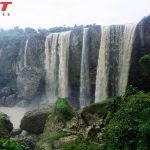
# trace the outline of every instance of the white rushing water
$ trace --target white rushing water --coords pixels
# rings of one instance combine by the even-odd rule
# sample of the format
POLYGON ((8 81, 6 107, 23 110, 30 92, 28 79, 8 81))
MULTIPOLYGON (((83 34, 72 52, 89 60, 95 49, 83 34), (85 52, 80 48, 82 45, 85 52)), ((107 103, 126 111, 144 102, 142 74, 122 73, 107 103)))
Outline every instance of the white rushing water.
POLYGON ((58 63, 57 65, 58 57, 58 50, 57 46, 58 44, 58 40, 59 34, 57 33, 53 34, 52 34, 46 38, 45 47, 45 54, 46 58, 45 61, 46 77, 46 92, 49 99, 48 101, 51 103, 53 103, 53 102, 56 98, 58 94, 58 69, 57 71, 58 67, 58 63))
POLYGON ((118 95, 122 95, 125 91, 128 81, 128 78, 130 63, 132 50, 134 35, 135 30, 136 26, 136 24, 127 24, 126 26, 125 24, 124 36, 123 34, 122 50, 120 55, 120 59, 119 76, 119 80, 118 95))
POLYGON ((58 96, 59 96, 64 98, 69 96, 69 92, 68 73, 68 68, 69 52, 70 32, 71 34, 70 30, 69 32, 55 33, 50 34, 46 39, 45 46, 45 53, 46 57, 45 61, 46 77, 46 91, 48 99, 48 100, 50 103, 54 103, 58 96))
POLYGON ((65 98, 69 96, 69 90, 68 75, 68 68, 69 54, 69 50, 70 34, 71 32, 69 31, 67 32, 62 32, 60 36, 60 56, 59 71, 59 96, 65 98))
MULTIPOLYGON (((97 70, 96 81, 95 98, 95 102, 104 100, 108 97, 124 94, 128 81, 128 75, 130 66, 130 62, 132 50, 132 47, 136 25, 134 24, 127 25, 121 25, 101 26, 101 35, 99 51, 97 70)), ((69 74, 68 65, 70 52, 69 51, 70 41, 70 37, 71 31, 56 33, 52 33, 46 38, 45 47, 45 53, 46 57, 45 61, 46 77, 46 90, 49 102, 54 103, 59 96, 64 98, 69 97, 70 89, 68 81, 69 81, 69 74)), ((80 82, 80 94, 79 92, 80 106, 83 107, 89 105, 91 102, 91 91, 90 78, 90 74, 89 70, 90 64, 91 44, 89 39, 90 33, 88 28, 84 28, 83 33, 82 50, 81 59, 80 82)), ((27 50, 28 41, 26 41, 26 48, 27 50)))
POLYGON ((127 24, 129 25, 120 26, 114 25, 116 26, 107 26, 101 27, 101 36, 99 54, 97 72, 96 81, 95 102, 101 101, 106 99, 106 98, 110 96, 120 95, 124 94, 128 82, 128 78, 132 48, 133 43, 135 28, 136 28, 136 24, 127 24))
POLYGON ((28 66, 27 65, 27 53, 28 43, 28 39, 27 39, 25 44, 24 55, 24 67, 28 66))
POLYGON ((85 28, 83 32, 83 36, 82 51, 81 66, 80 81, 80 107, 88 106, 91 102, 90 97, 91 99, 90 94, 90 84, 89 69, 89 55, 88 38, 87 40, 88 36, 88 33, 89 29, 87 28, 85 28))
POLYGON ((105 26, 101 28, 101 34, 102 32, 101 36, 100 45, 99 54, 97 70, 96 83, 95 99, 95 103, 96 102, 100 100, 105 100, 103 99, 107 98, 107 91, 108 75, 108 58, 109 46, 108 42, 109 44, 109 27, 107 26, 105 26))
POLYGON ((10 117, 10 121, 13 123, 13 127, 16 129, 19 128, 20 124, 20 122, 25 113, 29 110, 29 108, 15 107, 0 107, 0 112, 2 112, 6 114, 10 117))

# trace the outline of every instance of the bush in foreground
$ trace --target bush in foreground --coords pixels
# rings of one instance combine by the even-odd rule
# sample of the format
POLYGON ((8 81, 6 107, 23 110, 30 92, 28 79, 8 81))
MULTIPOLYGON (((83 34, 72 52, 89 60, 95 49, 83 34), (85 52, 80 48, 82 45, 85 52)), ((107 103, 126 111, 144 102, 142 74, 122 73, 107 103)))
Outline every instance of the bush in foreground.
POLYGON ((83 140, 78 140, 72 143, 66 144, 63 146, 63 150, 100 150, 100 149, 99 145, 93 142, 86 140, 85 140, 81 139, 83 140))
POLYGON ((24 143, 24 142, 12 140, 10 139, 0 139, 0 150, 29 150, 29 146, 28 148, 27 144, 24 143))
POLYGON ((150 122, 149 118, 150 112, 150 96, 141 92, 138 93, 127 97, 126 100, 122 101, 119 108, 115 113, 111 112, 112 114, 110 120, 106 127, 105 131, 105 135, 106 149, 111 150, 123 149, 130 150, 136 149, 139 150, 147 150, 150 146, 149 140, 150 138, 150 122))
POLYGON ((58 98, 57 102, 56 100, 55 109, 55 114, 58 120, 62 121, 63 122, 67 122, 65 121, 71 120, 74 115, 74 110, 73 109, 67 100, 63 98, 58 98))

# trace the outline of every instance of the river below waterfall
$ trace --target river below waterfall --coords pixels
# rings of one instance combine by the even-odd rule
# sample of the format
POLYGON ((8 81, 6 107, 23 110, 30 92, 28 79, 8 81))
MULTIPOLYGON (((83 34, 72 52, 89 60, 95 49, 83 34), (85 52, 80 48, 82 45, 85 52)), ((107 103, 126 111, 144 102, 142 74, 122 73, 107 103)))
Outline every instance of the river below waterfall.
POLYGON ((10 117, 10 121, 13 123, 13 127, 16 129, 19 128, 20 124, 20 122, 25 113, 30 110, 30 108, 20 107, 0 107, 0 112, 2 112, 6 114, 10 117))

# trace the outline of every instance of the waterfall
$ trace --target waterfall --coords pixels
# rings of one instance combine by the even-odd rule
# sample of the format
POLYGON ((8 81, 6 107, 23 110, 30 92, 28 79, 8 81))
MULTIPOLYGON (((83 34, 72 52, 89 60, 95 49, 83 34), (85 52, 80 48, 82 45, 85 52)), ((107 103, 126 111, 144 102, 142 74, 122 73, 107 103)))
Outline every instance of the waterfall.
POLYGON ((24 55, 24 67, 28 66, 27 65, 27 51, 28 43, 28 39, 27 39, 25 44, 24 55))
POLYGON ((45 56, 46 56, 45 60, 46 78, 46 94, 50 103, 54 103, 57 98, 58 97, 62 97, 64 98, 69 96, 69 92, 68 73, 68 69, 69 51, 70 33, 71 32, 63 32, 61 33, 53 33, 48 36, 47 37, 45 43, 45 56))
POLYGON ((91 103, 90 98, 91 98, 90 95, 90 84, 89 69, 89 48, 88 43, 89 45, 88 40, 88 30, 90 29, 86 28, 85 28, 83 32, 83 36, 82 51, 81 66, 80 82, 80 106, 82 107, 87 106, 91 103))
POLYGON ((120 67, 119 69, 120 61, 119 62, 120 57, 120 53, 122 50, 123 35, 124 31, 124 25, 112 25, 108 28, 110 28, 109 35, 109 63, 108 70, 109 74, 108 79, 108 96, 106 97, 110 97, 118 95, 118 91, 119 85, 118 86, 119 78, 120 67))
MULTIPOLYGON (((95 102, 104 100, 108 97, 124 94, 128 81, 128 74, 130 65, 130 61, 132 50, 132 45, 134 37, 134 33, 136 25, 128 24, 130 25, 121 25, 101 26, 101 35, 99 51, 97 70, 96 81, 95 98, 95 102)), ((62 98, 70 97, 69 76, 69 58, 70 52, 69 53, 70 40, 70 36, 71 32, 69 31, 67 32, 56 33, 52 33, 46 38, 45 47, 45 53, 46 59, 45 57, 46 80, 46 92, 50 103, 54 103, 58 97, 64 97, 62 98)), ((91 87, 90 66, 91 60, 90 62, 91 39, 90 32, 89 28, 84 28, 83 33, 81 62, 80 79, 80 93, 79 97, 80 101, 80 106, 83 107, 89 105, 91 102, 91 87)), ((26 41, 25 52, 27 48, 28 41, 26 41)), ((70 66, 70 67, 74 68, 76 66, 70 66)))
POLYGON ((108 59, 109 43, 108 45, 109 39, 109 27, 105 26, 101 28, 101 34, 102 32, 101 37, 99 53, 98 64, 97 69, 96 84, 95 101, 96 102, 100 100, 102 100, 106 98, 107 96, 107 90, 108 86, 107 88, 108 76, 108 59))
POLYGON ((59 38, 60 44, 60 56, 59 71, 59 96, 64 98, 69 96, 69 90, 68 75, 68 69, 69 53, 69 49, 70 35, 70 31, 66 32, 62 32, 60 35, 60 40, 59 38))
POLYGON ((52 34, 46 38, 45 47, 45 55, 46 57, 45 61, 46 77, 46 92, 50 103, 54 103, 53 102, 56 98, 58 95, 58 40, 59 34, 57 33, 53 33, 55 34, 52 34))
POLYGON ((123 38, 122 47, 122 51, 120 53, 120 66, 119 71, 120 69, 119 74, 119 80, 118 95, 122 95, 125 92, 128 81, 128 75, 129 71, 130 63, 131 56, 134 36, 135 28, 136 28, 136 24, 129 24, 125 25, 125 26, 123 38))
POLYGON ((97 72, 96 81, 95 102, 101 101, 106 99, 108 97, 125 94, 124 93, 127 85, 128 79, 128 74, 130 65, 130 61, 132 49, 132 45, 134 37, 134 33, 136 25, 135 24, 132 24, 128 25, 119 25, 107 26, 101 27, 101 32, 102 30, 101 36, 99 54, 97 72))

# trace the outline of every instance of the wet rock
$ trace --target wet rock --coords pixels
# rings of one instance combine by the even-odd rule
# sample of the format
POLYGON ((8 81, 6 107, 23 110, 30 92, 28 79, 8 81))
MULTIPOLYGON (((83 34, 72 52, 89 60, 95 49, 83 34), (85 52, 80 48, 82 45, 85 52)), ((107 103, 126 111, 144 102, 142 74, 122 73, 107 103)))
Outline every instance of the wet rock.
POLYGON ((23 129, 13 129, 10 135, 12 137, 14 137, 21 134, 22 130, 23 129))
POLYGON ((9 117, 5 114, 1 112, 0 113, 0 138, 10 137, 9 136, 13 128, 13 124, 10 122, 9 117))
POLYGON ((51 108, 50 107, 48 108, 41 108, 27 112, 22 119, 21 122, 20 128, 23 130, 25 130, 31 133, 39 134, 43 132, 46 121, 48 117, 51 112, 51 108))

